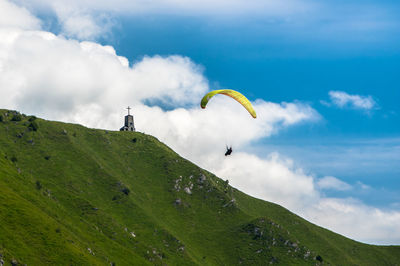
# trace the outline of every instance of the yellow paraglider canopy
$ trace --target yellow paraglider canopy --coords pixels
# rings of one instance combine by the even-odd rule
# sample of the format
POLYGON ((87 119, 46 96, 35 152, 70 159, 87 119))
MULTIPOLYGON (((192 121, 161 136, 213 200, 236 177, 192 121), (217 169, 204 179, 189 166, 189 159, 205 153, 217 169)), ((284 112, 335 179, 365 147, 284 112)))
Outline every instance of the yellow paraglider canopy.
POLYGON ((257 117, 256 113, 250 102, 245 96, 238 92, 233 90, 227 89, 223 89, 225 90, 215 90, 208 93, 202 98, 201 103, 201 108, 205 108, 210 99, 217 94, 223 94, 232 98, 239 102, 251 115, 254 119, 255 118, 257 117))

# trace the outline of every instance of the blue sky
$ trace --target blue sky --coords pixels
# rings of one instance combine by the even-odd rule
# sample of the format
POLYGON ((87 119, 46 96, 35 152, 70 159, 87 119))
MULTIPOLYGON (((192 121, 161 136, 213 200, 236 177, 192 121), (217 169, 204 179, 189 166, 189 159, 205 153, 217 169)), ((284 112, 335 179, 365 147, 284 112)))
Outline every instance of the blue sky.
POLYGON ((0 0, 0 108, 10 108, 49 119, 77 123, 96 128, 119 129, 126 105, 133 105, 137 130, 156 136, 186 158, 228 180, 232 185, 253 196, 277 203, 315 223, 357 240, 377 244, 400 244, 400 62, 400 4, 396 1, 377 1, 251 0, 189 0, 185 1, 161 0, 148 1, 130 0, 107 1, 49 0, 0 0), (199 108, 200 99, 208 90, 226 88, 239 90, 252 101, 259 116, 255 121, 233 102, 217 96, 204 111, 199 108), (226 142, 232 142, 235 151, 228 159, 223 156, 226 142))

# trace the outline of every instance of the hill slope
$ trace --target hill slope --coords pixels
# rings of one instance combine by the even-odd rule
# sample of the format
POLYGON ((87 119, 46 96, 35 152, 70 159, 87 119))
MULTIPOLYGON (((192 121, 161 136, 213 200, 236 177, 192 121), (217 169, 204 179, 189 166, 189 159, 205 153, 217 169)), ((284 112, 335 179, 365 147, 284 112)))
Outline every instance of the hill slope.
POLYGON ((224 181, 184 159, 153 137, 137 132, 114 132, 90 129, 78 125, 47 121, 21 115, 14 111, 0 110, 0 255, 7 265, 12 261, 32 265, 152 265, 251 265, 279 264, 284 265, 400 265, 400 246, 376 246, 359 243, 312 224, 277 205, 253 198, 231 187, 224 181))

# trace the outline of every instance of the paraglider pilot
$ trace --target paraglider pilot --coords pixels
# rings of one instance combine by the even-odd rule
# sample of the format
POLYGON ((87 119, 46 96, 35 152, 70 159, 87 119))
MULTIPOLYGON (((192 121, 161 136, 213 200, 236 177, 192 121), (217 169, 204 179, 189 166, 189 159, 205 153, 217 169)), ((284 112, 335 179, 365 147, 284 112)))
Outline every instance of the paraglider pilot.
POLYGON ((228 148, 228 145, 227 148, 226 146, 227 150, 225 154, 225 156, 231 155, 232 151, 232 147, 228 148))

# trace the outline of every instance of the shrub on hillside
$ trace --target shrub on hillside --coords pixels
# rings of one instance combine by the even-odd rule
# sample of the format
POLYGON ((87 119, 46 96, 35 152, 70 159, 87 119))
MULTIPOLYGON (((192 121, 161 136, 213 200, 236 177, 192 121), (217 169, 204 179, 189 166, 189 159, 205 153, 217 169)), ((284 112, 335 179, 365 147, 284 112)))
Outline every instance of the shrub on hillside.
POLYGON ((29 116, 29 117, 28 121, 31 122, 35 121, 37 119, 36 116, 29 116))
POLYGON ((12 117, 11 121, 21 121, 22 119, 22 115, 18 113, 17 113, 12 117))
POLYGON ((3 116, 1 114, 0 116, 0 122, 3 122, 4 120, 3 116))
POLYGON ((36 122, 35 121, 31 121, 29 125, 28 126, 29 129, 33 131, 37 131, 38 130, 38 126, 36 122))
POLYGON ((125 189, 124 187, 121 191, 126 195, 129 195, 130 191, 129 189, 125 187, 125 189))
POLYGON ((36 188, 39 190, 41 190, 42 186, 40 181, 36 181, 36 188))
POLYGON ((113 196, 112 200, 115 201, 120 199, 122 197, 120 195, 116 195, 114 196, 113 196))

